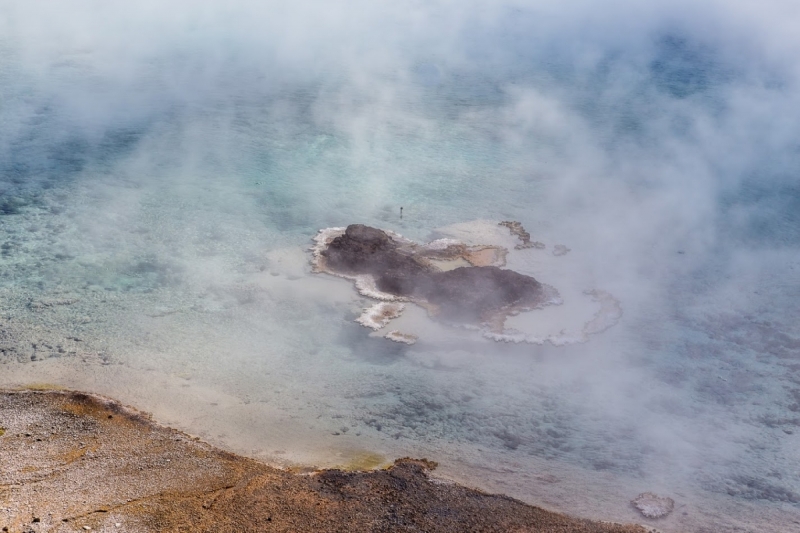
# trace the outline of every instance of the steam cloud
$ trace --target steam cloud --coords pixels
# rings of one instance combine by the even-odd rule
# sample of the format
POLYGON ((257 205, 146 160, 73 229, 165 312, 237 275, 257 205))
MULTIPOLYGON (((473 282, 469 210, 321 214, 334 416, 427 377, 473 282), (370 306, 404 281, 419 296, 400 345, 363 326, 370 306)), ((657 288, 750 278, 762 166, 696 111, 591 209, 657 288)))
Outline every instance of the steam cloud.
MULTIPOLYGON (((794 415, 785 409, 800 402, 800 386, 790 367, 798 358, 796 289, 800 270, 800 90, 800 24, 796 2, 580 1, 235 1, 42 2, 13 0, 0 6, 0 207, 0 223, 39 207, 71 221, 73 229, 36 249, 6 234, 4 288, 25 282, 44 292, 65 286, 122 286, 135 293, 187 286, 204 294, 207 309, 269 305, 241 288, 267 250, 303 245, 321 228, 360 222, 393 229, 422 242, 438 227, 477 218, 522 220, 535 239, 566 243, 577 266, 558 282, 607 289, 621 300, 626 314, 622 332, 574 350, 480 347, 503 361, 481 362, 524 398, 526 384, 514 381, 514 370, 536 358, 536 383, 557 391, 570 430, 598 441, 564 447, 555 453, 533 428, 496 427, 494 440, 517 449, 594 468, 636 472, 650 481, 680 476, 718 495, 798 504, 800 484, 797 473, 762 474, 771 462, 790 465, 794 415), (639 452, 611 459, 596 417, 611 421, 615 438, 633 441, 639 452), (747 457, 766 432, 775 437, 762 456, 747 457), (67 259, 33 266, 40 249, 67 259)), ((322 292, 272 294, 287 315, 301 319, 322 292)), ((448 365, 451 356, 408 352, 425 366, 448 365)), ((669 490, 671 482, 631 492, 669 490)), ((528 400, 510 400, 521 413, 528 400)), ((269 256, 272 265, 291 258, 269 256)))

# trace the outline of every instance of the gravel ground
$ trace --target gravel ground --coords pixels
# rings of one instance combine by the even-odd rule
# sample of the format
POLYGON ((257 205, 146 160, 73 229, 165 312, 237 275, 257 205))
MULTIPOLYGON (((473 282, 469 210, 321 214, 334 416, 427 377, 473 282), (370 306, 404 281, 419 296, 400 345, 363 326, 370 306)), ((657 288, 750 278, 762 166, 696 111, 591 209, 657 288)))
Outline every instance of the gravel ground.
POLYGON ((582 532, 645 533, 643 527, 578 520, 531 506, 504 496, 491 495, 429 477, 435 465, 425 460, 401 459, 388 469, 366 472, 281 470, 223 451, 176 430, 156 424, 147 415, 103 397, 76 391, 0 391, 0 526, 3 532, 82 531, 213 531, 217 532, 314 531, 378 532, 387 531, 442 532, 582 532))

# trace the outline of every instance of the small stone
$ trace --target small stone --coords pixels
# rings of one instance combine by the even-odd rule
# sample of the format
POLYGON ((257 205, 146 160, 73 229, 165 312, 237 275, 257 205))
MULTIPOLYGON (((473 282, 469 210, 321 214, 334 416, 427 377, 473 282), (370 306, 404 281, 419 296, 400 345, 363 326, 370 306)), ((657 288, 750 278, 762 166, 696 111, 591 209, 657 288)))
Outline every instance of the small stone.
POLYGON ((86 525, 85 526, 84 524, 83 529, 88 531, 92 529, 90 526, 86 525))

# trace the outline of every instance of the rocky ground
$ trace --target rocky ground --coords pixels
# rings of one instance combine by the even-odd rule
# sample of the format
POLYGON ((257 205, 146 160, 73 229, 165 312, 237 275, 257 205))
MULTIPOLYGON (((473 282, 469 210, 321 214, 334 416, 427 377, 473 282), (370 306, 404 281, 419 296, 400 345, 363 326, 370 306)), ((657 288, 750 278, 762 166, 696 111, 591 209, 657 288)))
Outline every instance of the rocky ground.
POLYGON ((337 470, 298 472, 284 471, 218 449, 182 433, 155 423, 146 415, 108 399, 76 391, 0 391, 0 527, 4 532, 79 531, 213 531, 217 532, 324 531, 370 532, 393 531, 438 532, 572 532, 645 533, 641 526, 599 523, 575 519, 525 504, 504 496, 491 495, 432 478, 429 474, 434 465, 423 460, 401 459, 388 469, 368 472, 348 472, 337 470))

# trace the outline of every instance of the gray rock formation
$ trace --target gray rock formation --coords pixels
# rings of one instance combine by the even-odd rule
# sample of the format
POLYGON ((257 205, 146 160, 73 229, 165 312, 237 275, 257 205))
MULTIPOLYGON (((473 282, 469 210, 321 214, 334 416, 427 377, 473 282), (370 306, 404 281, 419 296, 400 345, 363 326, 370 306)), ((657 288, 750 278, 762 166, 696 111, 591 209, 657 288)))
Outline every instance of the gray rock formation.
POLYGON ((541 283, 529 276, 492 266, 469 266, 446 271, 441 271, 432 266, 423 253, 416 247, 397 242, 382 230, 359 224, 347 226, 344 234, 332 240, 322 254, 326 259, 328 268, 350 275, 369 274, 375 278, 377 287, 384 292, 417 300, 423 300, 435 308, 439 316, 446 319, 474 323, 487 321, 493 313, 513 306, 530 308, 544 306, 552 296, 541 283))

